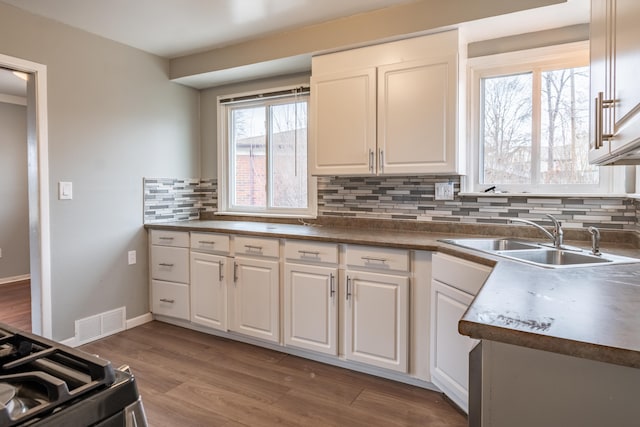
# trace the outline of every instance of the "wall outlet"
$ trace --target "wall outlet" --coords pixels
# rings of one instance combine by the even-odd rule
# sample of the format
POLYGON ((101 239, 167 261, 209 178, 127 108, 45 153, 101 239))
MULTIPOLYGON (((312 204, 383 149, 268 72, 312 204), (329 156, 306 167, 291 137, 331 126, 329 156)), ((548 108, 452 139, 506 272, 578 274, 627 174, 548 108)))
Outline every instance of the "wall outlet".
POLYGON ((435 183, 435 200, 454 200, 454 184, 451 182, 447 182, 445 183, 435 183))
POLYGON ((134 250, 130 251, 128 251, 128 264, 131 265, 136 264, 136 251, 134 250))

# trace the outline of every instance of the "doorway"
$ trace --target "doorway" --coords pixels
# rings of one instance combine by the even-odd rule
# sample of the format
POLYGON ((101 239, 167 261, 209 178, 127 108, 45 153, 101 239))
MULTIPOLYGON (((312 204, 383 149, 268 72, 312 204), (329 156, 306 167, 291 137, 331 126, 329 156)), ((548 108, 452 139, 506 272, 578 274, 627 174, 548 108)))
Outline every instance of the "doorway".
POLYGON ((27 170, 29 258, 31 307, 31 329, 35 333, 52 339, 50 240, 49 205, 48 154, 47 93, 46 66, 44 65, 0 54, 0 67, 25 74, 26 82, 27 170))

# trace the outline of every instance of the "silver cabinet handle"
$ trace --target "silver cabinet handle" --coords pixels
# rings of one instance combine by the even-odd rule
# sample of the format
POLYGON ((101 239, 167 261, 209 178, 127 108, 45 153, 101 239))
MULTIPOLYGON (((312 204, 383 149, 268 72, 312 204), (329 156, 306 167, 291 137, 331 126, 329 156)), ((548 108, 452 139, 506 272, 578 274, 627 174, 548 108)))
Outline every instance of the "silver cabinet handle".
POLYGON ((331 273, 330 276, 330 297, 333 298, 335 294, 335 277, 333 273, 331 273))
POLYGON ((169 237, 161 236, 160 235, 159 240, 174 240, 174 237, 169 237))
POLYGON ((384 173, 384 153, 382 149, 380 149, 379 152, 379 168, 380 172, 384 173))
POLYGON ((202 241, 202 240, 197 243, 202 244, 215 245, 216 242, 214 241, 202 241))
POLYGON ((163 302, 172 304, 175 303, 175 300, 171 299, 161 298, 160 301, 163 302))
POLYGON ((367 256, 363 256, 360 258, 366 262, 374 262, 386 263, 387 261, 387 259, 386 258, 378 257, 367 256))
POLYGON ((224 268, 224 262, 221 260, 218 261, 219 267, 219 281, 222 282, 224 278, 223 270, 224 268))
POLYGON ((298 249, 298 253, 303 257, 308 256, 319 257, 320 253, 319 251, 318 251, 299 250, 298 249))
POLYGON ((348 275, 347 277, 346 288, 346 300, 350 300, 349 299, 351 295, 351 279, 348 275))
POLYGON ((234 265, 233 278, 234 283, 237 283, 238 277, 238 266, 237 262, 234 261, 234 265))
POLYGON ((247 250, 248 251, 257 251, 261 252, 263 248, 262 246, 248 245, 244 245, 244 246, 247 250))
POLYGON ((167 267, 172 267, 175 265, 172 263, 159 263, 160 266, 167 267))
POLYGON ((374 173, 374 154, 372 149, 369 149, 369 168, 371 173, 374 173))
POLYGON ((598 92, 598 95, 595 99, 595 145, 594 149, 598 149, 603 147, 603 140, 610 140, 614 137, 612 133, 605 133, 604 126, 604 108, 610 108, 614 106, 615 100, 604 100, 604 96, 603 92, 598 92))

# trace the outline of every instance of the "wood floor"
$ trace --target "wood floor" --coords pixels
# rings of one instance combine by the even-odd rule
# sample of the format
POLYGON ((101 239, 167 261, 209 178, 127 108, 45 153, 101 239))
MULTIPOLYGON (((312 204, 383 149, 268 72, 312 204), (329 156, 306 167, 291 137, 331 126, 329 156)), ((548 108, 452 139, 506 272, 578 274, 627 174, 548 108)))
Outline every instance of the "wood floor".
POLYGON ((438 393, 311 361, 282 353, 197 332, 155 321, 80 347, 109 360, 117 367, 123 364, 129 365, 136 377, 149 422, 150 427, 230 426, 341 426, 368 427, 419 426, 424 427, 467 426, 467 419, 455 409, 438 393))
POLYGON ((0 285, 0 321, 25 331, 31 331, 31 308, 30 283, 29 279, 24 281, 14 282, 0 285))

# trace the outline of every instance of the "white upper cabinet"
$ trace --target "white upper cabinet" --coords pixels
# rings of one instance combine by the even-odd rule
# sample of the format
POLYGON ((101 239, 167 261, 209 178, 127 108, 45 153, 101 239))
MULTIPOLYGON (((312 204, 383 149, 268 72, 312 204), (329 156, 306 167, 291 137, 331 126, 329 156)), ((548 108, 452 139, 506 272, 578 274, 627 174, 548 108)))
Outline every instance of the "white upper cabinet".
POLYGON ((456 30, 315 57, 312 61, 310 143, 309 167, 312 175, 354 175, 459 173, 458 132, 458 35, 456 30))
POLYGON ((640 3, 636 0, 591 0, 591 97, 595 105, 592 109, 592 129, 590 162, 598 164, 640 164, 640 82, 636 74, 640 66, 640 27, 636 24, 640 16, 640 3))

